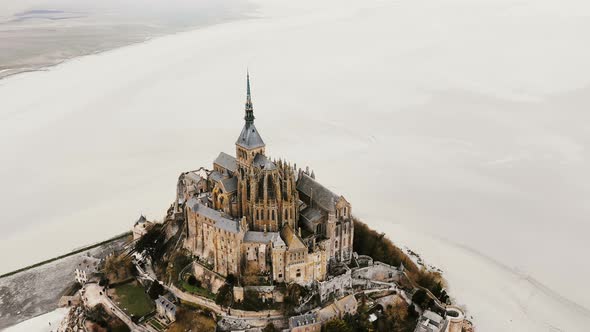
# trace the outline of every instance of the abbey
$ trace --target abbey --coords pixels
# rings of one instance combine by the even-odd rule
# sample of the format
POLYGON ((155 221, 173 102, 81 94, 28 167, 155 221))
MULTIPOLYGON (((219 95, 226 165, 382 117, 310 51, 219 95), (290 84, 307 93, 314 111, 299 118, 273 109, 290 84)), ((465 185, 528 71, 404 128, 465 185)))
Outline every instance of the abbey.
POLYGON ((184 247, 215 272, 224 276, 266 275, 276 282, 294 282, 305 285, 315 281, 325 280, 331 265, 351 262, 354 229, 351 214, 351 205, 344 197, 334 193, 316 181, 314 173, 307 170, 296 169, 296 165, 282 160, 271 160, 266 154, 266 145, 256 127, 248 74, 247 79, 247 96, 245 106, 245 123, 235 143, 235 157, 221 152, 214 161, 212 170, 203 168, 181 174, 177 187, 176 212, 185 214, 186 232, 184 247))

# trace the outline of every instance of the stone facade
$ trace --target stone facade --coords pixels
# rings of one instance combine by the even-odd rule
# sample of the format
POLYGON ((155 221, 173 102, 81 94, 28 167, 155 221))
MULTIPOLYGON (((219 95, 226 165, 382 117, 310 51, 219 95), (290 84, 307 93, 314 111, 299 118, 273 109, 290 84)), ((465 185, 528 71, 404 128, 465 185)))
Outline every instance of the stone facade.
POLYGON ((248 78, 245 124, 235 144, 237 158, 223 152, 213 161, 213 170, 201 169, 180 174, 174 212, 185 215, 186 229, 185 248, 211 267, 212 271, 223 276, 230 275, 256 274, 269 276, 275 281, 308 285, 315 281, 326 280, 330 263, 349 262, 352 256, 353 223, 351 216, 351 206, 342 196, 336 195, 316 181, 313 172, 297 170, 296 166, 282 160, 272 160, 266 156, 266 146, 254 124, 254 117, 248 78))
POLYGON ((352 289, 352 283, 351 270, 345 265, 338 267, 340 271, 332 273, 328 279, 324 281, 320 281, 316 282, 317 289, 322 303, 328 301, 331 297, 335 298, 339 298, 343 296, 352 289))
POLYGON ((174 322, 176 319, 176 305, 165 297, 160 295, 155 302, 156 306, 156 312, 159 317, 167 320, 170 322, 174 322))
POLYGON ((316 313, 310 313, 312 314, 307 314, 295 316, 289 318, 289 324, 290 332, 321 332, 321 323, 318 319, 316 313))
POLYGON ((354 295, 349 295, 324 307, 318 311, 317 316, 320 321, 324 323, 333 319, 339 318, 343 318, 347 314, 353 315, 356 314, 358 307, 358 303, 354 295))

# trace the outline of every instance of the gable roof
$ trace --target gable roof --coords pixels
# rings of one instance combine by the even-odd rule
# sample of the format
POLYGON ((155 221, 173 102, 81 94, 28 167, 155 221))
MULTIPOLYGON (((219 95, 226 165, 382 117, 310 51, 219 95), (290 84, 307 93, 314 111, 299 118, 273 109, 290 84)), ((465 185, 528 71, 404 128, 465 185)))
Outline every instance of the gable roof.
POLYGON ((276 169, 276 165, 269 159, 264 155, 262 154, 257 154, 254 159, 253 161, 253 165, 265 170, 271 170, 276 169))
POLYGON ((239 222, 225 217, 221 212, 203 205, 198 199, 192 197, 187 203, 188 207, 193 211, 201 215, 206 217, 214 222, 214 227, 233 233, 239 233, 239 222))
POLYGON ((232 172, 236 172, 237 168, 237 165, 236 158, 230 155, 223 152, 220 152, 216 159, 214 160, 214 164, 216 164, 232 172))
POLYGON ((243 128, 236 142, 236 145, 240 146, 246 149, 252 149, 261 147, 265 146, 265 144, 258 132, 254 124, 255 123, 246 123, 243 128))
POLYGON ((223 179, 220 181, 223 188, 226 193, 231 193, 237 191, 237 186, 238 180, 237 182, 237 177, 233 177, 229 178, 223 179))
POLYGON ((289 249, 297 249, 306 248, 305 244, 302 241, 299 237, 294 231, 291 227, 290 225, 287 225, 282 228, 281 236, 282 235, 284 241, 287 245, 289 249))
POLYGON ((212 171, 209 176, 209 177, 212 181, 217 182, 221 181, 223 179, 223 175, 220 173, 216 171, 212 171))
POLYGON ((315 324, 317 323, 317 320, 316 313, 308 313, 310 314, 305 314, 297 316, 293 316, 289 318, 289 327, 292 328, 308 325, 315 324))
POLYGON ((316 208, 308 206, 300 212, 300 217, 304 219, 304 221, 306 221, 311 224, 313 224, 321 221, 324 216, 324 214, 322 214, 322 211, 316 208))
POLYGON ((243 242, 260 243, 267 243, 272 242, 274 243, 280 236, 278 232, 265 232, 253 231, 250 231, 246 232, 244 237, 243 242))
POLYGON ((302 173, 297 182, 297 190, 311 198, 313 202, 323 209, 331 212, 335 211, 335 204, 339 199, 341 197, 335 194, 305 173, 302 173))

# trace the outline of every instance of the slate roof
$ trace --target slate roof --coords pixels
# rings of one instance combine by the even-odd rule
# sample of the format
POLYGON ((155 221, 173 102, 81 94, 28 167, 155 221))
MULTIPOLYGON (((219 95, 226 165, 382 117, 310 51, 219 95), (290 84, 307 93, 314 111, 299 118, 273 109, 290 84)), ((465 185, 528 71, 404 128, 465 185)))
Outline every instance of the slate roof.
POLYGON ((246 123, 243 128, 235 144, 247 149, 251 149, 266 146, 253 123, 249 123, 251 124, 246 123))
POLYGON ((142 214, 138 220, 136 221, 135 225, 139 224, 143 224, 147 222, 147 221, 144 215, 142 214))
POLYGON ((253 231, 249 231, 247 232, 246 232, 244 237, 243 242, 260 243, 265 243, 274 242, 279 238, 280 240, 280 236, 278 232, 265 232, 253 231))
POLYGON ((210 219, 214 221, 214 226, 223 230, 233 233, 239 233, 239 225, 238 221, 227 218, 223 216, 222 212, 216 210, 208 207, 204 205, 197 199, 193 197, 187 203, 191 210, 210 219))
POLYGON ((226 193, 231 193, 237 191, 237 186, 238 180, 237 182, 237 177, 232 177, 230 178, 222 179, 221 182, 222 185, 225 190, 226 193))
POLYGON ((296 316, 290 317, 289 320, 289 327, 292 328, 308 325, 314 324, 317 322, 317 318, 315 313, 309 313, 311 314, 307 314, 296 316))
POLYGON ((300 177, 297 182, 297 190, 306 195, 307 196, 312 198, 313 202, 325 210, 330 211, 334 211, 335 207, 335 204, 338 200, 340 196, 335 194, 305 173, 303 173, 300 177))
POLYGON ((202 177, 194 172, 187 172, 185 175, 185 177, 193 181, 198 183, 202 178, 202 177))
POLYGON ((223 152, 220 152, 216 159, 214 160, 214 164, 217 164, 222 167, 232 172, 236 172, 237 168, 237 165, 236 158, 230 155, 223 152))
POLYGON ((216 171, 212 171, 210 175, 209 174, 209 178, 213 181, 217 182, 223 179, 223 175, 220 173, 216 171))
POLYGON ((276 165, 269 159, 264 155, 260 154, 257 154, 254 159, 253 161, 253 165, 261 168, 267 170, 271 170, 276 169, 276 165))
POLYGON ((322 212, 319 209, 312 207, 309 207, 309 206, 300 212, 300 216, 305 219, 308 223, 314 224, 315 223, 320 222, 323 216, 322 212))

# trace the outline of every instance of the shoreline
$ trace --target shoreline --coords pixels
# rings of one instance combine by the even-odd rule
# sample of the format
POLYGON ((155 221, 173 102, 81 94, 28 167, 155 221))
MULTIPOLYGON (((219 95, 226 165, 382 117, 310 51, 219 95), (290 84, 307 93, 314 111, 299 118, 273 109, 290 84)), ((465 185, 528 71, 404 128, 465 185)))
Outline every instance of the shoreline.
POLYGON ((73 251, 23 268, 4 275, 0 278, 0 300, 2 304, 0 308, 0 330, 13 326, 59 309, 59 300, 74 282, 74 272, 76 268, 85 264, 90 264, 87 257, 103 258, 110 253, 120 249, 127 243, 130 231, 105 240, 73 251))
POLYGON ((0 279, 6 278, 14 275, 34 268, 39 267, 58 260, 89 250, 107 244, 125 237, 132 234, 132 231, 127 231, 106 240, 76 249, 68 253, 33 264, 4 274, 0 275, 0 279))
POLYGON ((503 264, 470 248, 430 234, 420 232, 412 227, 396 224, 385 225, 381 222, 375 222, 372 226, 378 228, 399 247, 408 248, 420 255, 426 266, 434 266, 442 270, 443 278, 447 281, 450 296, 465 312, 466 317, 472 321, 477 328, 485 330, 502 326, 502 330, 519 331, 541 330, 551 328, 563 331, 584 331, 580 328, 590 323, 590 310, 552 289, 529 275, 523 275, 503 264), (470 279, 469 271, 475 269, 481 271, 478 279, 470 279), (549 317, 544 316, 548 309, 554 314, 549 317), (498 313, 494 316, 488 315, 493 309, 498 313), (509 304, 515 305, 519 310, 511 308, 509 304), (490 295, 495 290, 498 294, 490 295))

